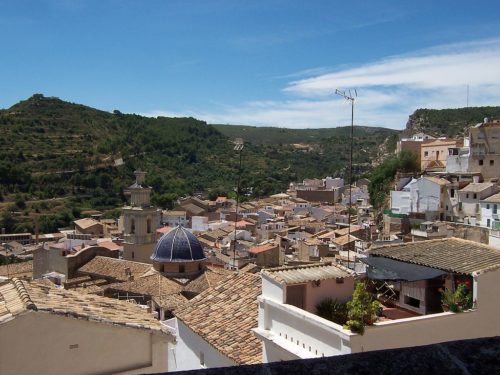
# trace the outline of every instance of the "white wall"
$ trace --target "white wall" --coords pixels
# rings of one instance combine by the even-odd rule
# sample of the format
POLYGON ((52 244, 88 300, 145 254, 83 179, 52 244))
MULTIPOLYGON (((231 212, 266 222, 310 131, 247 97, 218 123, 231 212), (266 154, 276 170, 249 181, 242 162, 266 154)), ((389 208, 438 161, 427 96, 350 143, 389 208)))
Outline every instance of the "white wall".
POLYGON ((391 207, 392 212, 396 214, 409 214, 411 211, 412 202, 411 201, 411 193, 408 191, 390 191, 391 207))
POLYGON ((194 370, 204 368, 209 368, 234 366, 238 364, 225 356, 194 332, 179 319, 175 318, 176 324, 169 322, 169 325, 173 325, 177 327, 176 344, 170 352, 169 355, 168 372, 175 371, 194 370), (204 366, 200 362, 200 358, 202 352, 204 359, 204 366))
POLYGON ((279 345, 281 349, 299 358, 307 358, 311 356, 332 355, 404 347, 408 347, 456 340, 496 336, 500 335, 500 324, 498 324, 498 313, 500 305, 500 270, 483 273, 474 277, 474 286, 476 293, 477 309, 455 314, 450 312, 377 323, 373 326, 366 327, 364 335, 353 334, 340 326, 301 309, 274 301, 263 296, 259 297, 259 327, 255 331, 265 346, 264 350, 268 361, 280 360, 278 350, 273 349, 273 345, 279 345))
POLYGON ((193 231, 204 231, 208 230, 208 219, 207 217, 199 216, 193 216, 191 219, 191 227, 193 231))
POLYGON ((276 281, 270 278, 263 274, 262 275, 262 294, 264 297, 272 299, 278 302, 284 302, 285 298, 284 285, 282 285, 276 281))

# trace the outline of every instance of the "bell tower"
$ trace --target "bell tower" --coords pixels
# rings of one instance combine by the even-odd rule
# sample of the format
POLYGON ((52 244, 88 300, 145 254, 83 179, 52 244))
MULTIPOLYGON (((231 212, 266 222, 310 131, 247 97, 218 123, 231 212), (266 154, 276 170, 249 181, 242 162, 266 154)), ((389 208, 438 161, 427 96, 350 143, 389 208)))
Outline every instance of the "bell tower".
POLYGON ((128 188, 130 195, 130 205, 123 207, 124 244, 123 259, 146 263, 152 263, 150 258, 156 243, 156 230, 160 225, 161 210, 160 210, 150 204, 151 187, 145 185, 145 178, 146 172, 138 170, 134 172, 136 179, 135 183, 128 188))

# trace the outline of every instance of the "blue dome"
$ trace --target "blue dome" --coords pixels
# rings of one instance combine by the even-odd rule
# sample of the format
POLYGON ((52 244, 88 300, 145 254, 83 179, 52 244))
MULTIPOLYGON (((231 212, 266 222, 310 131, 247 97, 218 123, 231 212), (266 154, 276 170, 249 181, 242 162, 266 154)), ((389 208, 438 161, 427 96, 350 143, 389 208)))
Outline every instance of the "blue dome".
POLYGON ((153 254, 150 259, 157 262, 184 262, 205 260, 205 256, 201 245, 197 238, 190 232, 181 226, 178 226, 168 233, 164 234, 157 243, 153 254))

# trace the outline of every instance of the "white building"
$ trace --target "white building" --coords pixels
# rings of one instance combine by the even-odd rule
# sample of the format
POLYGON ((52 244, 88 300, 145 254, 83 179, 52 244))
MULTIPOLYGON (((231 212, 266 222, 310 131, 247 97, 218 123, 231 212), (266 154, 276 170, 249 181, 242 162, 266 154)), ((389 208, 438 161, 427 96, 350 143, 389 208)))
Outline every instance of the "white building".
POLYGON ((480 207, 481 215, 480 224, 482 227, 486 227, 496 231, 500 231, 500 193, 498 193, 480 201, 480 207))
POLYGON ((481 220, 481 208, 480 201, 484 200, 500 190, 498 186, 490 182, 486 182, 482 183, 472 182, 458 192, 459 196, 459 215, 464 221, 466 223, 474 225, 478 224, 481 220))
POLYGON ((186 216, 186 211, 163 211, 161 220, 162 224, 171 227, 175 227, 179 225, 181 225, 185 227, 189 224, 189 220, 186 216))
POLYGON ((444 214, 448 198, 447 187, 450 183, 446 180, 441 178, 425 176, 427 177, 422 177, 417 180, 413 179, 399 191, 391 191, 391 208, 392 212, 397 214, 424 213, 427 220, 441 219, 444 214))
POLYGON ((267 362, 343 354, 350 352, 342 348, 342 340, 321 327, 322 324, 331 325, 333 324, 342 330, 342 327, 315 315, 316 305, 328 297, 343 302, 351 298, 354 287, 354 273, 346 268, 340 266, 324 264, 308 266, 286 267, 262 271, 262 294, 259 298, 259 325, 254 331, 257 337, 262 341, 263 361, 267 362))
MULTIPOLYGON (((347 299, 347 290, 337 289, 349 286, 352 292, 352 285, 348 275, 332 275, 327 279, 323 279, 323 273, 304 268, 301 273, 294 269, 289 270, 263 271, 262 294, 259 298, 259 326, 254 331, 263 342, 263 362, 299 359, 423 345, 463 339, 498 336, 500 332, 498 321, 498 310, 500 306, 500 252, 486 245, 452 238, 386 246, 375 249, 379 257, 410 265, 416 262, 424 269, 436 272, 435 278, 406 284, 401 288, 394 291, 398 301, 414 311, 393 309, 384 310, 384 314, 393 313, 392 318, 387 317, 366 327, 363 335, 346 330, 340 325, 315 315, 312 301, 329 295, 340 300, 347 299), (420 313, 437 308, 430 303, 440 299, 438 281, 445 287, 453 289, 460 280, 469 283, 474 304, 472 309, 458 313, 448 312, 420 313), (344 283, 337 284, 343 278, 344 283)), ((415 268, 410 267, 409 276, 415 278, 415 268)), ((424 277, 429 273, 418 270, 416 276, 421 272, 424 277)), ((389 288, 396 282, 387 283, 389 288)), ((393 268, 389 273, 395 274, 393 268)))

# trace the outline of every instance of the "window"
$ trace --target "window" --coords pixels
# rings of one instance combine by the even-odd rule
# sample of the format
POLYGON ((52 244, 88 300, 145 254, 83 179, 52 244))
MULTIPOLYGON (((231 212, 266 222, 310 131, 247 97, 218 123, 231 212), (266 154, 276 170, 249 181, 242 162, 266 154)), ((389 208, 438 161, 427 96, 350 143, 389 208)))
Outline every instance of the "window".
POLYGON ((134 253, 132 250, 131 257, 133 260, 134 258, 134 253))
POLYGON ((459 211, 463 210, 462 209, 462 202, 459 202, 459 211))
POLYGON ((428 155, 428 151, 425 151, 424 154, 425 157, 429 156, 428 155))
POLYGON ((486 206, 486 209, 490 209, 490 205, 488 203, 486 206))
POLYGON ((185 271, 185 265, 181 265, 183 264, 179 265, 179 273, 184 273, 185 271))
POLYGON ((404 297, 404 303, 408 305, 413 307, 418 308, 420 307, 420 300, 417 299, 406 295, 404 297))
POLYGON ((473 195, 473 199, 477 199, 477 195, 475 192, 473 195))
POLYGON ((131 219, 130 233, 133 234, 135 234, 135 220, 133 219, 131 219))
POLYGON ((455 189, 451 189, 450 191, 450 195, 452 198, 455 197, 455 189))
POLYGON ((148 234, 151 233, 151 218, 148 218, 147 221, 147 232, 148 234))
POLYGON ((487 219, 487 225, 485 225, 489 228, 491 225, 491 220, 489 219, 487 219))
POLYGON ((481 159, 479 160, 478 161, 479 165, 481 165, 482 167, 483 163, 483 160, 481 159))
POLYGON ((494 160, 490 160, 489 164, 491 165, 489 166, 493 166, 494 164, 494 160))
POLYGON ((493 206, 493 214, 497 214, 498 205, 496 204, 494 205, 493 206))
POLYGON ((467 192, 466 194, 466 198, 468 199, 469 198, 469 194, 467 192))
POLYGON ((449 206, 447 204, 446 206, 446 211, 450 210, 449 209, 449 206))

